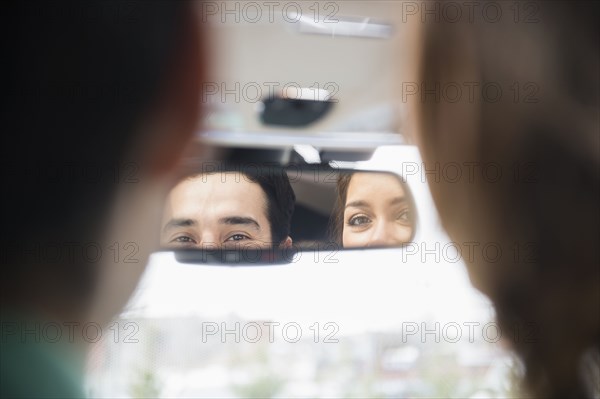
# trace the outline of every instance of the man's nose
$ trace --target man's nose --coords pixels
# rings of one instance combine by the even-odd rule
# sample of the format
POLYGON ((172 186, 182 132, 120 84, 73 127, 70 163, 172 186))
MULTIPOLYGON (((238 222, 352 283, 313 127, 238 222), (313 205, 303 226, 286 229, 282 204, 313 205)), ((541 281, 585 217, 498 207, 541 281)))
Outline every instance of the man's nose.
POLYGON ((397 244, 394 239, 393 224, 388 222, 384 220, 376 221, 375 227, 372 229, 372 233, 366 247, 385 246, 393 246, 397 244))
POLYGON ((221 246, 219 242, 217 242, 216 236, 209 231, 205 232, 203 232, 201 238, 200 242, 198 244, 199 249, 205 250, 209 250, 214 249, 222 247, 221 246))

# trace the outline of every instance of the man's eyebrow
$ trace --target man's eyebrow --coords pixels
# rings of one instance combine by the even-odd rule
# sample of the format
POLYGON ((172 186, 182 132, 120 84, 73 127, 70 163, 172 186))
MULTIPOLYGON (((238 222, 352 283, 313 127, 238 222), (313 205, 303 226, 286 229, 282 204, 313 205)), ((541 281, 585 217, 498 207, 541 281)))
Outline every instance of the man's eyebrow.
POLYGON ((181 218, 177 219, 172 219, 164 226, 163 231, 174 228, 181 227, 187 227, 194 226, 196 225, 196 221, 192 219, 186 219, 181 218))
POLYGON ((353 201, 346 204, 345 208, 352 207, 364 208, 368 208, 369 206, 369 205, 366 201, 360 200, 355 200, 357 201, 353 201))
POLYGON ((250 217, 234 216, 232 216, 228 217, 224 217, 218 220, 220 224, 235 225, 250 225, 254 227, 258 230, 262 229, 261 228, 258 222, 254 219, 250 217))

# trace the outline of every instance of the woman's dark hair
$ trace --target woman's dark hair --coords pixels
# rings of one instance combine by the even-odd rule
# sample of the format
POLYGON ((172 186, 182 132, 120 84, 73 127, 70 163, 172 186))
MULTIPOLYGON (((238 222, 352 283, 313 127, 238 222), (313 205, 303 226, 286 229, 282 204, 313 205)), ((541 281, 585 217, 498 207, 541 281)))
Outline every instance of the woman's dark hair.
POLYGON ((599 4, 595 2, 533 2, 536 10, 535 23, 517 23, 505 16, 497 23, 432 21, 424 26, 417 82, 429 88, 453 82, 476 82, 480 86, 490 83, 503 88, 503 95, 491 102, 480 96, 474 101, 441 101, 430 96, 418 99, 419 144, 425 164, 430 166, 469 162, 480 165, 495 163, 503 178, 493 182, 477 177, 476 182, 428 182, 445 230, 455 242, 495 243, 504 251, 501 259, 493 264, 484 260, 466 263, 472 283, 490 297, 495 307, 499 325, 503 331, 527 328, 536 333, 528 337, 517 334, 506 335, 525 367, 525 388, 536 397, 550 398, 595 396, 580 371, 587 354, 600 350, 600 270, 599 266, 600 216, 599 54, 599 4), (515 84, 528 89, 515 98, 515 84))
POLYGON ((336 191, 336 199, 330 219, 329 226, 329 234, 330 240, 341 248, 343 244, 344 210, 347 197, 348 188, 353 174, 351 173, 340 173, 337 178, 336 191))

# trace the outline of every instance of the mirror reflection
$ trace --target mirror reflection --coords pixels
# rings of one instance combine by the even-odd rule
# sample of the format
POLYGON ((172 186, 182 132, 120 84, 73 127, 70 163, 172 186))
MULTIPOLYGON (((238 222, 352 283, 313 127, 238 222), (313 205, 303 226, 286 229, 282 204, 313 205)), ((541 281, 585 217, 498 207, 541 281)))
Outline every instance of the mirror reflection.
POLYGON ((338 179, 337 186, 337 201, 333 218, 334 239, 345 248, 381 246, 399 246, 410 241, 413 234, 413 212, 410 199, 400 179, 393 174, 358 172, 342 174, 338 179))
POLYGON ((248 171, 223 171, 195 174, 182 179, 169 193, 163 214, 163 228, 161 234, 161 244, 166 247, 183 248, 234 248, 240 244, 256 246, 257 248, 280 247, 290 247, 292 243, 290 236, 290 227, 295 201, 295 196, 286 173, 256 173, 248 171))
POLYGON ((188 174, 174 185, 166 198, 161 226, 161 246, 170 249, 244 249, 287 248, 302 249, 316 248, 325 249, 381 247, 395 247, 411 242, 415 228, 415 210, 409 189, 398 176, 387 172, 374 172, 302 167, 254 167, 222 168, 188 174))

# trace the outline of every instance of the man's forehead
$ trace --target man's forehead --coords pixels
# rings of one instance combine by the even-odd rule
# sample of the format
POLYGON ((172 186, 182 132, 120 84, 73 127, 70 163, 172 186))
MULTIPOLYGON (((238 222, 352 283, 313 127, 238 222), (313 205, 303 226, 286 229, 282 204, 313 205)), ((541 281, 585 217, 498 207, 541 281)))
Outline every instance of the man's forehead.
POLYGON ((174 189, 172 193, 175 194, 196 195, 200 197, 214 197, 225 196, 237 193, 245 193, 260 196, 264 199, 265 195, 261 187, 258 183, 252 181, 243 174, 236 172, 218 172, 220 173, 202 174, 187 178, 180 182, 174 189))
POLYGON ((188 181, 201 180, 202 182, 206 182, 210 181, 216 183, 220 182, 221 183, 236 182, 245 181, 251 183, 256 183, 243 173, 236 171, 218 171, 214 172, 202 173, 191 175, 182 181, 188 181))
POLYGON ((267 218, 267 201, 266 196, 259 184, 250 181, 241 177, 239 173, 227 172, 222 181, 220 173, 198 175, 180 182, 171 192, 166 210, 171 218, 197 218, 199 214, 205 217, 226 217, 230 215, 239 215, 246 214, 255 218, 260 217, 267 218), (236 173, 240 179, 236 180, 236 173))

